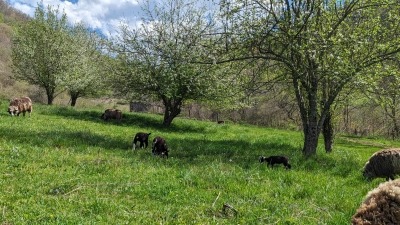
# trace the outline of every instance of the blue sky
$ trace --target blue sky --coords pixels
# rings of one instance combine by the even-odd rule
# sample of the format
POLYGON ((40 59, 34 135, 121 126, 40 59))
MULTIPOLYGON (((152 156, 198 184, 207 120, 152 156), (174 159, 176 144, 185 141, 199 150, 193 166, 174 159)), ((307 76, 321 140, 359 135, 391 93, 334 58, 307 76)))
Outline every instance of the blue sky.
MULTIPOLYGON (((82 22, 93 29, 101 31, 105 36, 111 36, 116 33, 122 21, 133 26, 139 21, 140 17, 139 15, 140 9, 139 1, 143 0, 43 0, 44 5, 50 5, 55 7, 59 6, 61 10, 64 10, 70 22, 75 23, 82 22)), ((6 0, 13 7, 27 14, 33 16, 35 8, 42 0, 6 0)))
POLYGON ((63 1, 67 1, 73 3, 77 3, 79 1, 77 0, 61 0, 63 1))

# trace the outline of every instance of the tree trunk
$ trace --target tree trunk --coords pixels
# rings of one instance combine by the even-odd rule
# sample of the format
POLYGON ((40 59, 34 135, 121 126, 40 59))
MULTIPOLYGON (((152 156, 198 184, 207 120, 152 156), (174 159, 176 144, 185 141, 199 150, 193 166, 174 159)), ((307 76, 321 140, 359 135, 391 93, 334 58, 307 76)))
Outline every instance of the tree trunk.
MULTIPOLYGON (((399 137, 400 129, 397 120, 397 114, 396 107, 397 103, 396 102, 396 97, 398 96, 393 96, 392 99, 392 103, 390 107, 390 117, 392 120, 393 127, 392 128, 392 139, 394 140, 399 137)), ((386 111, 388 111, 387 109, 386 111)))
POLYGON ((309 157, 316 154, 316 150, 318 145, 318 135, 314 132, 306 132, 305 135, 303 151, 304 156, 309 157))
POLYGON ((320 133, 320 129, 318 113, 318 97, 318 80, 316 74, 310 73, 310 82, 306 88, 296 77, 298 76, 294 76, 293 82, 295 90, 296 97, 302 121, 304 137, 303 155, 306 157, 309 157, 316 154, 318 143, 318 138, 320 133), (306 91, 306 99, 304 99, 303 91, 306 91))
POLYGON ((304 156, 309 157, 316 154, 316 152, 318 144, 319 130, 317 122, 307 124, 305 129, 303 129, 304 133, 304 141, 303 152, 304 156))
POLYGON ((48 105, 52 105, 54 100, 54 90, 51 90, 51 88, 46 88, 47 102, 48 105))
POLYGON ((400 128, 398 124, 397 120, 394 116, 392 119, 393 126, 392 129, 392 139, 394 140, 399 137, 400 133, 400 128))
POLYGON ((78 97, 75 96, 71 96, 71 104, 70 104, 73 108, 75 106, 77 101, 78 97))
POLYGON ((172 124, 173 119, 180 114, 180 109, 175 109, 177 108, 169 110, 166 109, 164 113, 164 115, 163 126, 168 127, 172 124))
POLYGON ((325 119, 323 124, 323 128, 322 133, 323 131, 324 142, 325 150, 328 154, 329 153, 332 151, 333 143, 334 131, 332 121, 332 116, 331 112, 328 112, 325 119))
POLYGON ((78 98, 79 98, 80 94, 79 92, 70 92, 71 102, 70 106, 71 105, 73 107, 75 106, 78 98))
POLYGON ((168 99, 165 97, 163 97, 163 101, 165 108, 164 115, 163 126, 168 127, 172 124, 173 119, 180 114, 181 111, 182 99, 172 100, 168 99))
POLYGON ((352 132, 351 129, 350 118, 349 105, 350 104, 346 103, 343 113, 343 117, 344 127, 345 132, 349 133, 352 132))

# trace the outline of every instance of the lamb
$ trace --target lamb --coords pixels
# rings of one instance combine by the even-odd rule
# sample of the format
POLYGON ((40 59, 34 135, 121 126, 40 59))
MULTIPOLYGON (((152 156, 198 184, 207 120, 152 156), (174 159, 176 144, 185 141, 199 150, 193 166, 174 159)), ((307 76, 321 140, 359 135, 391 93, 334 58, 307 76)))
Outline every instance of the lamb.
POLYGON ((141 143, 140 144, 140 148, 147 148, 148 144, 148 139, 151 133, 149 133, 137 132, 132 142, 132 149, 135 150, 136 148, 137 142, 141 143))
POLYGON ((122 116, 122 111, 117 109, 106 109, 104 113, 101 116, 102 119, 106 121, 109 119, 115 119, 119 121, 121 120, 122 116))
POLYGON ((372 155, 369 160, 365 165, 363 169, 363 176, 369 180, 377 178, 386 178, 387 182, 390 179, 394 180, 394 176, 400 173, 400 148, 394 148, 392 149, 384 149, 377 152, 372 155))
POLYGON ((159 156, 164 157, 168 158, 168 147, 166 143, 165 139, 158 136, 157 137, 153 139, 152 151, 153 155, 161 155, 159 156))
POLYGON ((28 112, 30 117, 32 110, 32 102, 30 98, 28 97, 22 97, 20 98, 16 98, 10 101, 9 108, 8 106, 8 111, 11 116, 17 115, 18 116, 21 114, 19 113, 23 113, 23 116, 25 116, 25 113, 28 112))
POLYGON ((268 163, 267 166, 271 166, 273 169, 274 164, 282 164, 284 165, 286 169, 291 169, 291 165, 289 163, 289 159, 285 156, 272 156, 268 157, 260 156, 259 158, 259 162, 261 163, 266 162, 268 163))
POLYGON ((400 224, 400 179, 395 180, 382 183, 376 188, 369 192, 363 202, 352 217, 352 224, 355 225, 387 224, 400 224))

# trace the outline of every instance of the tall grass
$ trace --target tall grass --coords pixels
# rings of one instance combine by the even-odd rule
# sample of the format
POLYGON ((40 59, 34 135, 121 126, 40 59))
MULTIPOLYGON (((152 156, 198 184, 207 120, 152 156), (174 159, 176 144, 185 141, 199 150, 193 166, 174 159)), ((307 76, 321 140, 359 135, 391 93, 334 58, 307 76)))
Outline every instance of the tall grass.
POLYGON ((334 150, 331 154, 325 154, 321 146, 315 157, 306 159, 301 155, 302 133, 252 126, 216 123, 177 118, 171 128, 162 128, 160 115, 125 113, 122 122, 111 121, 105 122, 100 119, 101 110, 75 109, 55 106, 35 105, 31 117, 10 117, 5 113, 7 102, 1 102, 4 110, 0 115, 0 221, 9 224, 347 224, 367 192, 384 179, 377 179, 372 182, 366 182, 359 173, 365 162, 373 152, 383 147, 399 146, 399 143, 380 139, 364 139, 353 137, 338 137, 334 150), (157 136, 165 137, 170 149, 170 159, 164 159, 152 156, 150 148, 132 151, 131 141, 135 133, 140 131, 151 132, 151 139, 157 136), (258 162, 258 157, 277 154, 288 155, 293 169, 285 170, 282 165, 272 169, 258 162), (232 208, 223 209, 223 204, 229 204, 232 208))

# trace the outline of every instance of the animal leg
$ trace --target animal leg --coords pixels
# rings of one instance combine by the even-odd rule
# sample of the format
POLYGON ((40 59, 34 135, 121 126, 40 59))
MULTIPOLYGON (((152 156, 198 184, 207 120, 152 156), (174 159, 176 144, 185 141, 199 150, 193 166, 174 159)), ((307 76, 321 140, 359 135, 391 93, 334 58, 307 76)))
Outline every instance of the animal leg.
POLYGON ((137 144, 135 140, 132 142, 132 150, 135 150, 136 148, 136 144, 137 144))

